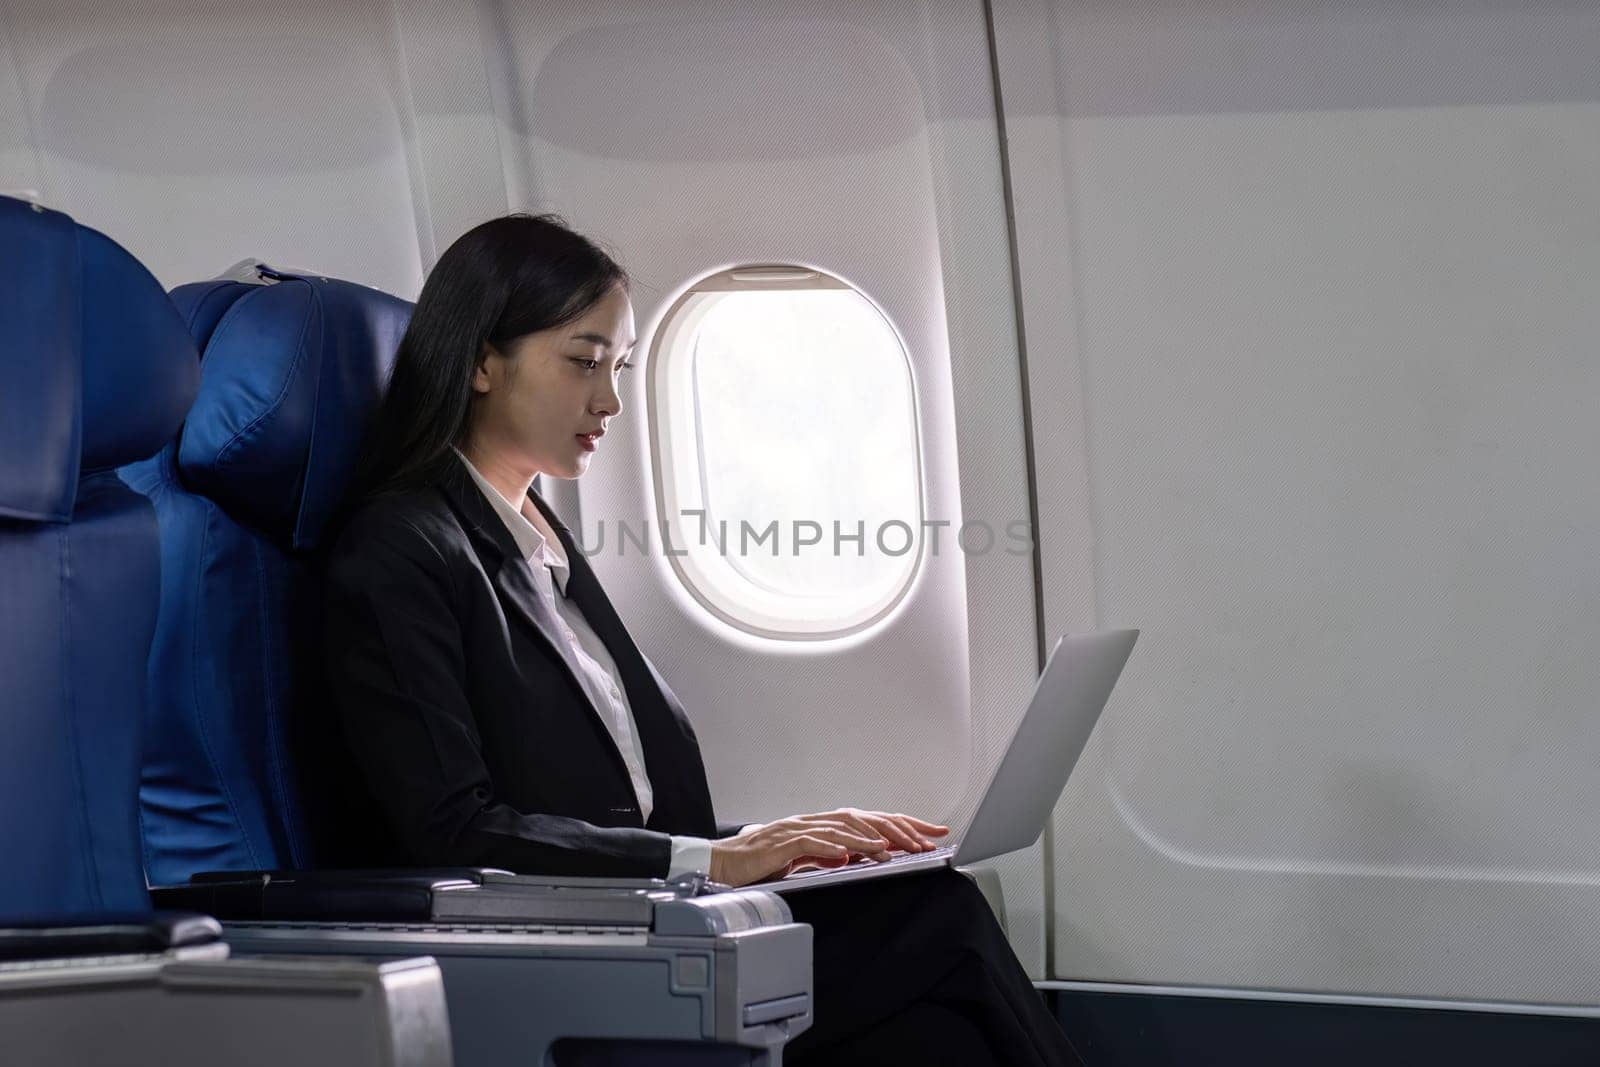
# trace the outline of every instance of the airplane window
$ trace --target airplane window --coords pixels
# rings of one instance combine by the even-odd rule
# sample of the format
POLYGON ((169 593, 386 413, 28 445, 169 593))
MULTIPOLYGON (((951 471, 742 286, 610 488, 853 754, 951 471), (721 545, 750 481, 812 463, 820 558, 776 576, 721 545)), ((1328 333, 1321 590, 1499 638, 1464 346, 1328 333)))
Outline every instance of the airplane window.
POLYGON ((701 280, 673 305, 657 331, 650 363, 649 402, 665 554, 688 591, 711 613, 748 632, 782 639, 818 639, 858 632, 888 614, 909 588, 922 554, 923 515, 920 447, 910 360, 897 332, 879 309, 852 286, 819 270, 791 267, 742 267, 701 280))

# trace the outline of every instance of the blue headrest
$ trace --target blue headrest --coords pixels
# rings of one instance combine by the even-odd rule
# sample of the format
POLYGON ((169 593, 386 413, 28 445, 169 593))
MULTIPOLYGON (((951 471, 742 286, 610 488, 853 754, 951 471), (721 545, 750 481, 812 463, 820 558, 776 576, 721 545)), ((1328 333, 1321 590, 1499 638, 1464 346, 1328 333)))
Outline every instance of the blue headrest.
POLYGON ((111 469, 150 456, 171 440, 189 410, 200 378, 199 354, 181 317, 156 278, 126 251, 97 231, 79 226, 84 283, 83 300, 84 419, 82 449, 83 471, 111 469))
POLYGON ((217 325, 236 300, 257 289, 260 285, 229 279, 218 279, 179 286, 171 292, 171 299, 185 320, 192 339, 199 350, 204 352, 217 325))
POLYGON ((364 432, 384 388, 412 308, 406 301, 351 282, 261 269, 275 283, 205 282, 174 289, 173 301, 184 310, 196 338, 204 342, 199 393, 181 433, 176 463, 187 486, 224 506, 233 515, 296 548, 313 548, 340 500, 355 464, 364 432))
POLYGON ((75 225, 69 217, 10 198, 0 199, 0 309, 0 515, 37 521, 64 521, 70 516, 76 492, 81 421, 80 387, 81 371, 80 319, 77 312, 79 276, 75 225))
POLYGON ((0 364, 0 516, 61 523, 71 518, 79 476, 145 458, 171 439, 195 393, 198 358, 185 324, 155 278, 117 243, 61 214, 15 199, 0 197, 0 364))

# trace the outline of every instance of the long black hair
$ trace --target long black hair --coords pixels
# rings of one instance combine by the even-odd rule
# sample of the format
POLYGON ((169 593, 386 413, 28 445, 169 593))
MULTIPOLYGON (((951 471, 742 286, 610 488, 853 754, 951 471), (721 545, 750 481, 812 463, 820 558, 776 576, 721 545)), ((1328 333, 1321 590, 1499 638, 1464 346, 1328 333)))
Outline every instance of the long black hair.
POLYGON ((386 394, 365 437, 362 455, 346 499, 349 510, 375 494, 418 486, 433 480, 466 430, 473 372, 483 358, 485 341, 502 353, 519 337, 568 324, 590 310, 615 287, 628 288, 629 277, 612 257, 555 215, 512 214, 480 224, 453 242, 430 271, 400 345, 386 394))

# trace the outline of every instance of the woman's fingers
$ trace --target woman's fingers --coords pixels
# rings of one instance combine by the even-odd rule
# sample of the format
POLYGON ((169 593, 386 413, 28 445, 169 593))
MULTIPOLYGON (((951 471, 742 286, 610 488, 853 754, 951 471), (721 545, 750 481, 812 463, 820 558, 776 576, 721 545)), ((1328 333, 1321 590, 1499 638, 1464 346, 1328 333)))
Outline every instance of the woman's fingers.
POLYGON ((767 829, 777 827, 804 832, 845 831, 880 840, 879 844, 865 848, 851 846, 875 858, 890 850, 921 852, 938 847, 938 842, 932 839, 949 834, 949 827, 902 814, 846 808, 829 812, 806 814, 767 824, 767 829))
MULTIPOLYGON (((851 855, 879 855, 886 851, 887 842, 875 836, 869 836, 846 830, 818 827, 800 836, 799 840, 812 840, 824 842, 829 849, 844 849, 843 858, 836 861, 840 864, 848 862, 851 855)), ((826 854, 830 861, 835 859, 837 854, 830 852, 826 854)))
POLYGON ((916 836, 895 824, 881 813, 846 808, 828 812, 795 816, 795 821, 811 826, 834 825, 844 824, 860 832, 882 839, 881 849, 899 849, 907 851, 919 851, 916 836))
POLYGON ((918 843, 918 851, 925 851, 936 847, 935 843, 919 832, 914 821, 902 815, 895 814, 890 816, 903 831, 913 837, 918 843))
POLYGON ((877 831, 892 842, 895 848, 907 852, 922 851, 922 839, 901 822, 883 813, 869 812, 863 814, 863 818, 877 831))
POLYGON ((794 821, 799 824, 796 829, 804 833, 842 833, 852 837, 852 846, 858 851, 878 852, 893 844, 864 820, 826 815, 796 817, 794 821))
POLYGON ((848 861, 850 851, 847 846, 828 840, 822 836, 806 834, 795 837, 784 844, 779 853, 785 863, 792 864, 802 860, 826 864, 830 862, 843 863, 848 861))
POLYGON ((902 845, 908 851, 920 851, 938 847, 929 837, 946 835, 950 828, 898 813, 872 812, 861 812, 876 827, 892 826, 898 834, 910 843, 902 845))
POLYGON ((934 847, 933 843, 921 834, 915 827, 916 821, 900 814, 871 811, 857 811, 856 814, 870 825, 878 832, 891 840, 897 848, 910 852, 921 852, 934 847))
POLYGON ((885 820, 873 818, 875 813, 858 811, 853 809, 844 809, 821 818, 837 819, 856 832, 880 840, 879 851, 874 851, 874 856, 885 855, 891 849, 914 850, 914 844, 905 833, 885 820))
POLYGON ((828 839, 846 845, 852 851, 862 853, 875 853, 885 850, 889 842, 881 836, 870 831, 864 832, 846 828, 830 828, 822 834, 828 839))
POLYGON ((742 838, 734 837, 713 844, 712 874, 715 880, 737 886, 774 876, 781 877, 803 862, 828 867, 842 866, 850 862, 851 853, 871 854, 881 850, 883 841, 840 829, 813 827, 803 831, 777 824, 770 824, 762 830, 742 838))
POLYGON ((914 817, 902 815, 898 817, 908 820, 922 833, 940 836, 949 833, 950 828, 944 825, 928 822, 914 817))

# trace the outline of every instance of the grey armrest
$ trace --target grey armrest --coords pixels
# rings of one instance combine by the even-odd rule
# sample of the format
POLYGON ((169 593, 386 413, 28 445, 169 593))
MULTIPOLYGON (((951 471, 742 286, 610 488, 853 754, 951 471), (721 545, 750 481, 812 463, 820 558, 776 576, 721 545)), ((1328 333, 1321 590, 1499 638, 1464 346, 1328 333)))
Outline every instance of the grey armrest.
MULTIPOLYGON (((160 953, 0 963, 0 1045, 6 1061, 38 1067, 211 1067, 283 1067, 287 1064, 337 1067, 451 1067, 451 1044, 441 974, 433 960, 425 958, 375 964, 349 961, 194 959, 195 948, 180 948, 160 953)), ((214 957, 226 957, 226 945, 206 946, 214 957)))

